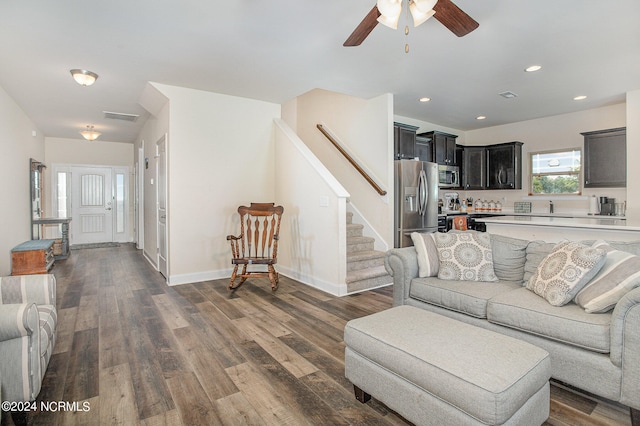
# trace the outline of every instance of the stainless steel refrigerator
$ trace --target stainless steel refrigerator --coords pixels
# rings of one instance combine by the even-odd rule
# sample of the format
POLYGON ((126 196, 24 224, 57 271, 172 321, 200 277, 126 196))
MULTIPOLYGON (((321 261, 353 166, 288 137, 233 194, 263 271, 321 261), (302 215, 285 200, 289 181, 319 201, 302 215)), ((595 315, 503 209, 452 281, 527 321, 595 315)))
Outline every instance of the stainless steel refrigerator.
POLYGON ((412 160, 396 160, 394 165, 395 171, 395 191, 394 226, 395 232, 394 247, 405 247, 413 245, 410 235, 413 232, 436 232, 438 227, 438 167, 436 163, 412 160))

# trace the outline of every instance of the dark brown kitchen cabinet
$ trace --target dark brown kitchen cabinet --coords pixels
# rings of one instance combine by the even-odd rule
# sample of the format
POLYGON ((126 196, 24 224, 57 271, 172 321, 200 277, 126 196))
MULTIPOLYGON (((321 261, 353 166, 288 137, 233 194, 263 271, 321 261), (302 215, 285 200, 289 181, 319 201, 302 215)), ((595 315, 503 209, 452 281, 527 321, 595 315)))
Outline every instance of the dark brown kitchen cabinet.
POLYGON ((612 187, 626 187, 626 128, 615 128, 613 129, 581 133, 584 137, 584 158, 583 162, 584 170, 584 188, 612 187))
POLYGON ((462 187, 466 190, 477 190, 486 189, 487 185, 486 163, 487 153, 487 148, 484 146, 465 146, 462 153, 462 187))
POLYGON ((487 163, 487 189, 522 189, 522 142, 509 142, 500 144, 490 145, 486 147, 487 163))
POLYGON ((459 136, 436 131, 431 131, 429 132, 422 133, 417 136, 431 139, 432 161, 439 164, 453 166, 457 165, 456 154, 456 138, 459 136))
POLYGON ((396 159, 412 159, 416 157, 415 147, 416 141, 416 134, 418 127, 408 125, 400 123, 394 123, 394 151, 396 159))
POLYGON ((423 136, 418 135, 417 137, 416 135, 415 153, 417 157, 418 157, 420 161, 426 161, 431 162, 433 161, 431 143, 431 139, 423 136))

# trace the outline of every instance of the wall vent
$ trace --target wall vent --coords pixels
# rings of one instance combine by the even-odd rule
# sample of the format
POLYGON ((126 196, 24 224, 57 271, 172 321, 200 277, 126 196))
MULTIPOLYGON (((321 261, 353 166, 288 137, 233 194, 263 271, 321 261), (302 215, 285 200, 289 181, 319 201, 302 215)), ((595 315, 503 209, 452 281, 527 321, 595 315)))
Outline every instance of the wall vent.
POLYGON ((111 119, 127 121, 132 122, 136 122, 139 117, 140 116, 135 114, 119 113, 115 112, 103 111, 104 117, 104 118, 111 119))
POLYGON ((499 95, 505 98, 510 99, 518 97, 518 95, 510 91, 504 91, 506 92, 499 93, 499 95))

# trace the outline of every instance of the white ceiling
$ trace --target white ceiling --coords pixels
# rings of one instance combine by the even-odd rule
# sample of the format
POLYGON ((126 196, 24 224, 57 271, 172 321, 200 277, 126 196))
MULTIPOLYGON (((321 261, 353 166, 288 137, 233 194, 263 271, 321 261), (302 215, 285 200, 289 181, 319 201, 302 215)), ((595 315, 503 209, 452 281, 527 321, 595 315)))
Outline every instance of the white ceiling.
POLYGON ((480 24, 479 29, 459 39, 433 18, 408 34, 378 25, 360 47, 343 48, 342 43, 374 4, 376 0, 216 0, 112 0, 108 1, 36 0, 0 0, 0 84, 47 137, 81 138, 77 131, 92 123, 103 135, 100 140, 133 143, 148 115, 138 103, 144 86, 149 81, 281 103, 316 87, 366 98, 393 92, 395 113, 463 131, 625 102, 625 92, 640 88, 640 0, 453 0, 480 24), (84 68, 100 74, 92 87, 81 87, 72 80, 69 69, 84 68), (103 111, 142 115, 136 123, 103 118, 103 111), (524 68, 535 63, 544 66, 540 72, 524 73, 524 68), (520 96, 510 100, 499 97, 498 92, 512 91, 520 96), (589 97, 580 103, 571 99, 581 93, 589 97), (429 96, 432 102, 421 104, 417 98, 429 96), (478 114, 488 116, 484 121, 474 119, 478 114), (403 53, 407 39, 411 52, 403 53))

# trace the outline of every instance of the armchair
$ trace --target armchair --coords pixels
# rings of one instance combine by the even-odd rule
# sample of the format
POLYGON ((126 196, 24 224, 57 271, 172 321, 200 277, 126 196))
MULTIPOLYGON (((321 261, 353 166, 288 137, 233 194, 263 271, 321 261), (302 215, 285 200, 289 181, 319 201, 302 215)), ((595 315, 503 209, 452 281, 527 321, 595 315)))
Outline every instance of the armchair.
POLYGON ((3 401, 22 402, 35 400, 41 388, 42 380, 52 354, 56 339, 57 314, 56 307, 56 280, 52 274, 41 274, 4 277, 0 277, 0 384, 3 401))

